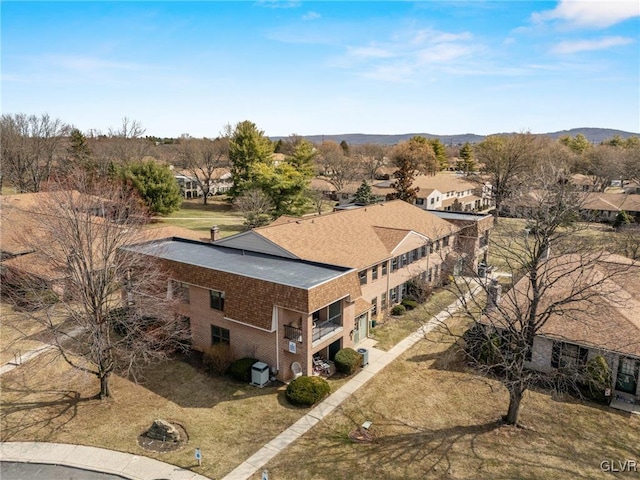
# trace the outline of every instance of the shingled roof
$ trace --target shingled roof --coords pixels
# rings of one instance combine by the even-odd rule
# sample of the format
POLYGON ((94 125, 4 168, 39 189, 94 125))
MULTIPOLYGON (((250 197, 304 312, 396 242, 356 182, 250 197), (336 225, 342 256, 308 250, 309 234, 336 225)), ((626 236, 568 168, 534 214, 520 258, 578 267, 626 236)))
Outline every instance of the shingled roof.
POLYGON ((220 240, 217 244, 238 248, 264 248, 264 252, 275 253, 272 246, 276 245, 296 258, 355 268, 362 268, 376 264, 392 256, 394 250, 408 235, 419 235, 427 239, 433 240, 450 235, 458 230, 454 225, 428 212, 399 200, 331 213, 325 215, 301 218, 284 222, 277 222, 268 226, 257 228, 249 232, 220 240))
MULTIPOLYGON (((605 254, 591 262, 585 262, 584 258, 568 255, 549 260, 551 267, 543 265, 540 270, 554 282, 554 288, 548 292, 542 300, 541 307, 545 308, 553 302, 567 298, 574 292, 587 285, 597 284, 593 292, 587 287, 587 292, 597 294, 568 305, 558 314, 553 314, 539 330, 537 334, 551 338, 624 354, 640 357, 640 264, 622 256, 605 254)), ((519 281, 503 299, 501 305, 508 310, 516 305, 522 309, 530 295, 527 277, 519 281)), ((500 320, 494 319, 495 325, 499 326, 500 320)))

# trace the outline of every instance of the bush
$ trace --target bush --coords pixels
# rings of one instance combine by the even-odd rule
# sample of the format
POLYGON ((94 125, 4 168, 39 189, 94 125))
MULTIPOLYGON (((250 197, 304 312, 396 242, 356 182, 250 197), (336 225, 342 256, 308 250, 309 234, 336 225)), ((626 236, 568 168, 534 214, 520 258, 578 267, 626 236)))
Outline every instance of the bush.
POLYGON ((252 358, 247 357, 236 360, 229 367, 229 372, 236 380, 247 383, 247 382, 251 382, 251 372, 252 366, 259 360, 252 358))
POLYGON ((391 310, 391 314, 395 316, 400 316, 406 313, 406 308, 404 305, 400 304, 399 305, 395 305, 391 310))
POLYGON ((203 364, 208 372, 215 375, 222 375, 228 370, 232 362, 231 350, 229 345, 220 343, 207 348, 203 349, 203 364))
POLYGON ((330 392, 330 387, 328 383, 324 378, 317 376, 301 376, 290 382, 286 390, 286 398, 291 404, 301 406, 310 406, 318 402, 327 396, 330 392))
POLYGON ((432 286, 425 280, 419 277, 417 277, 408 281, 406 285, 407 291, 407 296, 414 300, 419 304, 424 303, 428 300, 432 293, 432 286))
POLYGON ((334 361, 337 371, 350 375, 354 373, 359 368, 362 366, 362 356, 352 348, 345 348, 338 351, 335 356, 334 361))
POLYGON ((405 307, 406 310, 411 310, 415 309, 418 305, 418 302, 410 298, 406 298, 402 300, 401 305, 405 307))
POLYGON ((584 377, 584 382, 580 385, 582 393, 588 398, 599 403, 605 403, 609 400, 605 395, 605 390, 611 387, 612 380, 611 371, 605 358, 599 355, 590 360, 586 366, 584 377))

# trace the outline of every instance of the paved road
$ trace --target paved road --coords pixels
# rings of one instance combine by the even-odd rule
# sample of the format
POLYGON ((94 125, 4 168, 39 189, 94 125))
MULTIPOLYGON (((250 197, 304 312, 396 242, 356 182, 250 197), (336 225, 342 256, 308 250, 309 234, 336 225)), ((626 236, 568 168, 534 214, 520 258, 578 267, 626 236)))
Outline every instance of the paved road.
POLYGON ((0 477, 4 480, 123 480, 125 477, 105 473, 97 472, 59 465, 40 464, 34 463, 8 462, 4 461, 0 463, 0 477))

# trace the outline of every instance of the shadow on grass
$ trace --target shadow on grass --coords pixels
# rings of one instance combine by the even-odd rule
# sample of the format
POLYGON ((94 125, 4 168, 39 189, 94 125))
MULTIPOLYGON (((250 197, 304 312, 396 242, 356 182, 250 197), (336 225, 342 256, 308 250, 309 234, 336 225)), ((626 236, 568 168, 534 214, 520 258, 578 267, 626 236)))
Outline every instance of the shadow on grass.
POLYGON ((2 441, 10 441, 16 438, 21 438, 21 432, 29 432, 30 437, 36 436, 45 440, 54 436, 57 430, 64 429, 67 424, 73 421, 77 414, 80 404, 95 401, 95 397, 81 397, 80 392, 73 390, 40 389, 17 385, 4 385, 2 394, 3 400, 0 404, 0 419, 2 426, 2 441), (37 400, 30 400, 30 397, 37 397, 37 400))
POLYGON ((143 372, 137 382, 140 386, 184 408, 210 408, 220 403, 242 400, 249 398, 276 394, 281 386, 281 382, 273 382, 261 388, 245 383, 240 382, 227 375, 216 376, 208 374, 200 365, 197 359, 190 356, 182 356, 160 364, 148 367, 143 372))

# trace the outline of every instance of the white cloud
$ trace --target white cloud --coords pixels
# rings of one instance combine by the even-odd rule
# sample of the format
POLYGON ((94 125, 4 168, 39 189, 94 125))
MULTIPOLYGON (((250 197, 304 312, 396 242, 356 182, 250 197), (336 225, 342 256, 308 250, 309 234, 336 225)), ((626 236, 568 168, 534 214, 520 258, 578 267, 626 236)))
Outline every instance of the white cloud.
POLYGON ((640 16, 640 3, 636 0, 618 0, 614 1, 596 0, 561 0, 556 9, 533 13, 531 18, 535 22, 542 22, 556 20, 564 21, 576 27, 599 28, 605 28, 629 19, 640 16))
POLYGON ((318 13, 314 11, 311 11, 306 14, 302 16, 302 19, 306 21, 316 20, 317 19, 321 18, 321 15, 318 13))
POLYGON ((367 46, 363 47, 347 47, 348 55, 361 58, 389 58, 395 56, 392 52, 386 49, 381 48, 373 46, 367 46))
POLYGON ((564 41, 557 44, 552 50, 554 53, 561 54, 568 54, 587 51, 601 50, 632 43, 634 39, 617 36, 613 37, 606 37, 595 40, 564 41))

